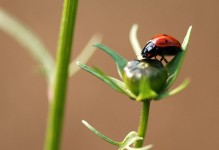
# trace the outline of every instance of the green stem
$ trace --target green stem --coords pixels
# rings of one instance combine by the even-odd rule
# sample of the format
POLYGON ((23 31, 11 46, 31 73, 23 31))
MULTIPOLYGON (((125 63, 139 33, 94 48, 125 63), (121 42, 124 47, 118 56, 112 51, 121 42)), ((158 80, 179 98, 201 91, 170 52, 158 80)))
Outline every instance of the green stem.
MULTIPOLYGON (((143 102, 141 115, 139 125, 138 132, 138 136, 143 137, 143 139, 145 138, 147 128, 148 124, 149 113, 150 105, 150 101, 145 100, 147 101, 143 102)), ((143 146, 143 144, 144 140, 140 140, 138 140, 134 145, 135 148, 139 148, 143 146)))
POLYGON ((70 59, 72 43, 75 23, 76 17, 77 8, 78 0, 64 0, 63 10, 62 14, 61 27, 60 31, 58 47, 57 52, 57 58, 56 63, 55 76, 54 76, 52 100, 50 104, 49 114, 48 119, 48 124, 47 128, 46 139, 44 147, 44 150, 59 150, 60 147, 62 130, 64 114, 65 101, 67 85, 68 74, 68 70, 70 59))

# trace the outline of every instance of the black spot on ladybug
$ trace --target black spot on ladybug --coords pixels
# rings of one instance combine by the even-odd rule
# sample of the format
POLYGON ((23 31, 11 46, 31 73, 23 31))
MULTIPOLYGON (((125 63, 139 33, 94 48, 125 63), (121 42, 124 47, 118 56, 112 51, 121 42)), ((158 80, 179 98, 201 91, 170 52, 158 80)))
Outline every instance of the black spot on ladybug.
POLYGON ((166 39, 165 42, 166 43, 170 42, 166 39))

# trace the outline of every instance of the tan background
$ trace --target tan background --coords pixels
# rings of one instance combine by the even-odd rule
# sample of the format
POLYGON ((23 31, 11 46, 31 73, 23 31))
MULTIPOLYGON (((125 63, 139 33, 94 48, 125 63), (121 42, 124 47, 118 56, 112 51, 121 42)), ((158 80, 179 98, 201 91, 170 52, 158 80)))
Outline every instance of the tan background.
MULTIPOLYGON (((141 0, 133 1, 122 0, 118 1, 98 0, 87 1, 83 0, 79 4, 73 56, 77 55, 92 35, 97 32, 104 34, 104 44, 112 48, 129 60, 135 58, 128 37, 130 29, 133 23, 139 23, 139 40, 143 46, 150 38, 158 33, 170 34, 182 41, 189 26, 193 24, 193 32, 190 47, 177 83, 188 77, 193 80, 187 89, 176 95, 159 102, 153 102, 151 108, 150 119, 146 144, 155 144, 154 150, 219 150, 219 128, 219 69, 219 44, 219 12, 218 8, 219 4, 217 0, 202 1, 198 0, 141 0)), ((16 41, 1 31, 0 32, 0 143, 0 150, 40 150, 43 146, 48 106, 47 97, 47 89, 45 79, 37 74, 37 64, 16 41)), ((121 140, 130 130, 137 130, 138 121, 141 105, 114 91, 102 82, 84 71, 80 71, 69 82, 68 96, 62 146, 62 150, 83 150, 87 149, 98 150, 108 150, 117 149, 98 138, 82 125, 81 120, 85 119, 102 132, 115 140, 121 140)), ((55 56, 61 11, 63 1, 53 0, 9 0, 0 0, 0 6, 17 17, 33 29, 43 40, 46 45, 51 49, 51 53, 55 56)), ((110 75, 118 77, 113 61, 103 52, 98 51, 87 64, 98 66, 110 75)))

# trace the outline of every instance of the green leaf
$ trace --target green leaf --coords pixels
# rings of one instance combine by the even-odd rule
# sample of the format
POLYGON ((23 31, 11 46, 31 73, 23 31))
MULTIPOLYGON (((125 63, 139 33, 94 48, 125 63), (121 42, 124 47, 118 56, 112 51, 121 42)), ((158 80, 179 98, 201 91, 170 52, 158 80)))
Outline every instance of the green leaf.
POLYGON ((100 69, 96 68, 93 69, 85 65, 80 63, 81 62, 77 62, 77 63, 81 68, 97 77, 101 80, 108 84, 111 87, 117 91, 125 94, 132 98, 135 98, 134 94, 133 94, 129 91, 128 90, 125 86, 123 82, 119 80, 112 77, 106 76, 100 69))
POLYGON ((180 84, 180 85, 169 92, 168 93, 169 96, 173 95, 181 91, 187 87, 189 85, 190 81, 191 80, 188 79, 184 80, 184 82, 180 84))
POLYGON ((130 146, 131 145, 137 141, 138 140, 143 140, 143 138, 138 136, 137 132, 133 131, 131 131, 124 139, 121 143, 120 146, 119 150, 124 150, 129 148, 130 146))
POLYGON ((122 142, 118 142, 111 139, 101 133, 87 122, 84 120, 82 120, 82 123, 90 130, 96 135, 107 142, 111 144, 119 147, 119 150, 127 150, 125 149, 130 150, 148 150, 152 148, 152 145, 150 145, 140 148, 133 148, 129 146, 131 145, 137 141, 139 140, 143 140, 143 138, 138 136, 138 135, 135 131, 131 131, 124 139, 122 142))
POLYGON ((155 98, 157 95, 157 93, 151 89, 150 82, 149 84, 149 79, 145 78, 143 79, 142 80, 140 86, 140 90, 139 94, 140 93, 137 98, 136 100, 139 101, 147 100, 155 98))
POLYGON ((125 84, 125 83, 115 78, 111 77, 109 77, 111 81, 115 83, 116 85, 120 87, 120 88, 123 92, 125 94, 130 97, 130 98, 135 99, 137 98, 135 94, 134 94, 129 90, 128 89, 125 84))
POLYGON ((98 78, 106 83, 114 89, 120 92, 123 92, 118 88, 117 87, 117 86, 111 82, 109 78, 106 76, 102 74, 104 73, 99 73, 101 72, 96 70, 98 69, 93 69, 79 62, 77 62, 77 66, 78 65, 83 69, 88 72, 92 74, 98 78))
POLYGON ((192 26, 190 26, 185 37, 181 48, 183 50, 177 54, 174 58, 174 59, 169 62, 166 66, 167 69, 169 74, 169 79, 168 77, 167 83, 164 89, 164 91, 167 91, 175 81, 178 75, 184 59, 188 46, 190 37, 191 36, 192 26))
POLYGON ((86 63, 91 57, 93 55, 97 48, 92 45, 94 43, 101 42, 102 40, 102 36, 98 34, 94 34, 92 37, 80 53, 70 64, 69 67, 69 75, 71 76, 75 74, 79 69, 79 66, 76 65, 76 62, 79 60, 81 63, 86 64, 86 63))
POLYGON ((157 100, 165 98, 169 96, 171 96, 175 94, 176 94, 184 89, 189 85, 190 81, 191 80, 187 79, 183 81, 184 82, 180 84, 180 85, 169 92, 160 94, 159 95, 155 100, 157 100))
POLYGON ((31 55, 34 58, 43 66, 44 71, 49 79, 52 80, 52 76, 54 72, 54 61, 48 50, 44 44, 42 42, 39 37, 32 32, 29 28, 13 17, 11 16, 1 8, 0 9, 0 29, 2 30, 12 37, 20 44, 26 48, 26 49, 31 55))
POLYGON ((106 46, 99 43, 94 45, 99 48, 105 52, 110 56, 111 56, 114 61, 115 61, 117 68, 117 70, 121 78, 122 78, 123 70, 127 63, 127 60, 111 49, 107 47, 106 46))
POLYGON ((90 130, 95 134, 101 138, 102 139, 113 145, 120 146, 121 144, 121 142, 117 142, 113 140, 112 140, 104 135, 98 131, 87 122, 84 120, 82 120, 82 123, 90 130))
POLYGON ((148 145, 140 148, 136 148, 128 147, 125 149, 130 150, 151 150, 153 146, 154 145, 148 145))
POLYGON ((130 32, 129 39, 130 37, 130 42, 136 55, 139 60, 143 59, 141 54, 142 48, 140 45, 140 44, 138 40, 137 35, 138 25, 136 24, 134 24, 131 29, 130 32))
POLYGON ((134 148, 130 146, 135 143, 135 142, 139 140, 143 140, 143 138, 138 136, 138 133, 134 131, 131 131, 124 139, 121 143, 120 146, 119 150, 149 150, 153 147, 152 145, 148 145, 140 148, 134 148))

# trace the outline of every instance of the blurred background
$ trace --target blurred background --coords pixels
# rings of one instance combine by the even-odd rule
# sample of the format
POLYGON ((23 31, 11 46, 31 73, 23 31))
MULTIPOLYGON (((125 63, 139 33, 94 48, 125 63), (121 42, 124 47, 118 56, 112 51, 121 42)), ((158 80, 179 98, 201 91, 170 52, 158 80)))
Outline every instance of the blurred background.
MULTIPOLYGON (((204 1, 196 0, 144 0, 132 1, 122 0, 118 1, 98 0, 87 1, 81 0, 79 3, 72 59, 79 54, 81 50, 94 33, 103 33, 103 43, 116 51, 129 60, 136 58, 129 41, 129 33, 131 26, 135 23, 139 24, 138 37, 142 46, 157 33, 166 33, 175 37, 182 42, 189 26, 193 25, 193 30, 189 48, 179 77, 175 85, 181 83, 184 79, 189 77, 192 81, 188 88, 178 94, 158 102, 152 102, 149 121, 148 132, 145 144, 154 144, 153 150, 215 150, 219 149, 218 141, 219 137, 219 91, 219 61, 218 41, 219 29, 219 13, 218 8, 219 2, 215 0, 204 1)), ((43 148, 48 106, 46 81, 38 72, 38 63, 32 59, 22 46, 4 32, 0 31, 0 122, 0 150, 39 150, 43 148)), ((80 71, 69 80, 62 145, 62 150, 83 150, 87 149, 98 150, 102 149, 107 150, 118 149, 93 135, 81 122, 83 118, 104 134, 113 139, 121 141, 128 132, 137 130, 141 107, 141 103, 135 102, 123 95, 116 92, 98 79, 84 71, 80 71)), ((33 31, 41 37, 44 43, 55 57, 60 21, 62 6, 63 1, 53 0, 46 1, 42 0, 0 0, 0 6, 29 26, 33 31)), ((111 76, 118 77, 115 66, 111 58, 101 51, 97 51, 87 64, 91 66, 97 66, 111 76)))

